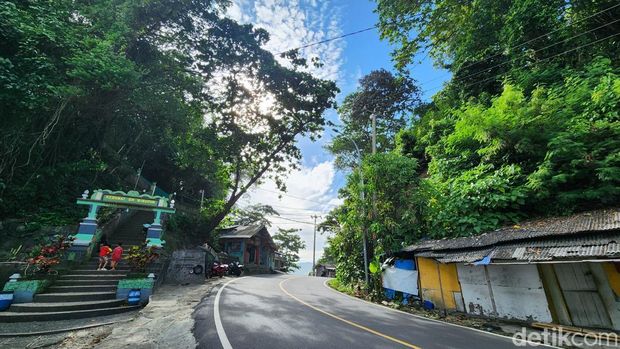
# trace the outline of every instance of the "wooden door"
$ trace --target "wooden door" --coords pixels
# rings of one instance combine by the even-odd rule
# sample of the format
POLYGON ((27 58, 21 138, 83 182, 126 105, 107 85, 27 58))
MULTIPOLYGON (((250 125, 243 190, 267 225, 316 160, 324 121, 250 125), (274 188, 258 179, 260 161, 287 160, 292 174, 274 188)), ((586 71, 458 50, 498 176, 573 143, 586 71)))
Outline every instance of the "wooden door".
POLYGON ((612 327, 610 318, 599 293, 591 270, 587 263, 554 264, 557 277, 574 326, 601 328, 610 328, 612 327))

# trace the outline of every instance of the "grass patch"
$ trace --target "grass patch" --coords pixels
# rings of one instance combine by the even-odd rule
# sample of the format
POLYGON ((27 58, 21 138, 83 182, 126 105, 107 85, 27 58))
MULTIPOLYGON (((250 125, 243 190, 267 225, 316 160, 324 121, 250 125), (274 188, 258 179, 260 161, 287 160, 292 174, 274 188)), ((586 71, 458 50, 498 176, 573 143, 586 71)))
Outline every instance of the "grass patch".
POLYGON ((330 287, 338 291, 352 296, 356 296, 356 293, 352 286, 342 283, 338 280, 334 278, 334 279, 329 280, 327 283, 330 287))

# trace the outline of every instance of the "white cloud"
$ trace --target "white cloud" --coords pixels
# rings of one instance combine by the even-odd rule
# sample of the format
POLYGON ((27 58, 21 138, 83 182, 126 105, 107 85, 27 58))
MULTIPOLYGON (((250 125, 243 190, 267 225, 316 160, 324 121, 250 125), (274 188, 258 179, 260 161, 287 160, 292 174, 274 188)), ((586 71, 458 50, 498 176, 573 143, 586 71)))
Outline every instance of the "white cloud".
MULTIPOLYGON (((256 26, 267 30, 270 34, 270 39, 265 48, 275 54, 322 40, 341 35, 339 10, 330 1, 300 0, 281 1, 271 0, 258 0, 254 1, 242 0, 233 0, 227 12, 228 16, 242 23, 250 23, 256 26)), ((343 62, 342 56, 345 42, 341 40, 336 40, 302 49, 300 54, 306 58, 319 57, 324 64, 321 68, 310 67, 309 71, 317 77, 338 81, 341 77, 340 73, 343 62)))
MULTIPOLYGON (((341 35, 339 10, 331 1, 303 0, 234 0, 228 10, 227 15, 241 23, 249 23, 266 30, 270 33, 270 40, 266 43, 265 48, 276 55, 282 64, 288 65, 288 62, 278 57, 279 53, 295 48, 341 35)), ((336 191, 332 189, 334 185, 335 170, 331 161, 319 163, 315 160, 311 160, 312 167, 303 167, 290 173, 286 181, 287 192, 282 194, 278 190, 274 182, 270 180, 251 190, 238 202, 241 207, 256 203, 272 205, 282 216, 269 218, 273 225, 269 232, 275 233, 278 227, 285 228, 301 228, 300 235, 306 243, 306 249, 300 252, 301 261, 312 261, 313 215, 325 217, 330 210, 340 203, 336 191), (289 220, 299 221, 305 223, 297 223, 289 220)), ((318 57, 323 64, 321 68, 311 67, 307 70, 316 77, 337 81, 342 79, 343 53, 345 41, 335 40, 323 44, 301 49, 301 56, 308 59, 318 57)), ((321 257, 326 237, 317 233, 316 256, 317 260, 321 257)))
MULTIPOLYGON (((253 204, 266 204, 271 205, 280 213, 281 217, 275 216, 269 218, 273 225, 270 231, 272 235, 277 231, 278 227, 286 229, 291 228, 302 228, 300 234, 306 245, 306 249, 300 252, 301 261, 312 261, 313 225, 314 220, 311 216, 318 215, 317 223, 321 222, 328 212, 341 202, 331 188, 335 177, 335 170, 331 161, 326 161, 311 167, 305 167, 290 173, 286 181, 287 193, 279 192, 274 182, 269 180, 257 187, 252 188, 240 201, 239 205, 242 207, 253 204)), ((325 244, 326 236, 317 233, 316 260, 320 258, 325 244)))

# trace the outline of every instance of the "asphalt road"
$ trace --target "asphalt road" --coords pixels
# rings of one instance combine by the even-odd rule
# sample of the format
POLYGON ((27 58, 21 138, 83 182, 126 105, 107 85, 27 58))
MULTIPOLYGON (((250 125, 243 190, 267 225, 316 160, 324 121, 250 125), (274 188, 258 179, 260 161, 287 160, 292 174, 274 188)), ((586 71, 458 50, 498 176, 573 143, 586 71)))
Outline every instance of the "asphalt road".
POLYGON ((278 349, 305 348, 336 349, 353 348, 436 348, 440 349, 459 348, 494 349, 517 348, 509 338, 471 329, 413 316, 346 296, 326 287, 324 278, 298 277, 286 275, 270 275, 245 277, 233 280, 217 289, 196 308, 194 334, 200 348, 219 348, 228 349, 261 348, 278 349))

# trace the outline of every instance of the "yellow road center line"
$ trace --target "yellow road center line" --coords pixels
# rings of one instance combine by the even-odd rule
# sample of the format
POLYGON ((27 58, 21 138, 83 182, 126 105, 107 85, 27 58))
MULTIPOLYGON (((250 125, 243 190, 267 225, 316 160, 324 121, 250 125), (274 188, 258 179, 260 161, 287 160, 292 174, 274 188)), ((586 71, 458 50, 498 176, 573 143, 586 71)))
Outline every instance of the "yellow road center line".
POLYGON ((400 344, 406 347, 416 349, 422 349, 419 347, 399 339, 390 336, 369 328, 351 321, 342 318, 338 316, 318 308, 304 301, 293 295, 284 288, 283 285, 285 282, 295 278, 288 278, 281 281, 279 284, 280 289, 286 294, 300 303, 310 308, 323 314, 348 324, 352 326, 363 330, 383 338, 400 344))

